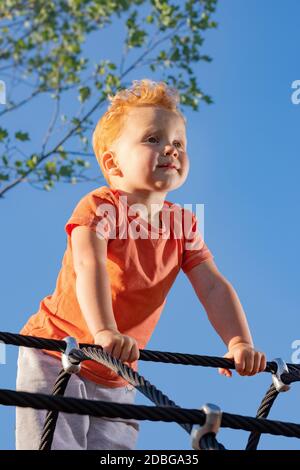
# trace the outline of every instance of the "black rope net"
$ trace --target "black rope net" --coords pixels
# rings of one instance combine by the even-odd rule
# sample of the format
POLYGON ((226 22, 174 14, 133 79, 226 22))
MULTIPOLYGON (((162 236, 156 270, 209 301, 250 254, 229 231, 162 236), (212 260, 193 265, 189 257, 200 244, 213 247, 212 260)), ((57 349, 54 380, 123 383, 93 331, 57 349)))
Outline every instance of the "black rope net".
MULTIPOLYGON (((77 345, 75 338, 64 338, 67 340, 56 340, 3 332, 0 332, 0 340, 6 344, 40 349, 60 351, 64 360, 63 367, 58 376, 52 391, 52 395, 0 389, 0 404, 8 406, 29 407, 48 410, 40 442, 39 450, 50 450, 52 443, 59 412, 63 412, 102 417, 158 421, 176 422, 188 433, 192 436, 192 444, 194 449, 212 450, 225 450, 224 446, 216 440, 219 427, 244 430, 250 432, 246 450, 256 450, 262 433, 300 438, 300 424, 271 420, 267 418, 274 403, 281 391, 286 391, 291 383, 300 381, 300 365, 286 364, 281 360, 275 360, 267 363, 265 371, 271 373, 273 382, 263 398, 255 417, 245 416, 223 412, 215 405, 207 404, 201 410, 182 408, 176 404, 141 375, 103 350, 101 346, 81 343, 77 345), (111 369, 146 396, 156 406, 135 405, 75 398, 63 396, 72 373, 79 371, 81 362, 86 360, 93 360, 111 369)), ((140 360, 176 364, 235 369, 234 361, 219 357, 167 352, 148 350, 140 350, 140 360)))

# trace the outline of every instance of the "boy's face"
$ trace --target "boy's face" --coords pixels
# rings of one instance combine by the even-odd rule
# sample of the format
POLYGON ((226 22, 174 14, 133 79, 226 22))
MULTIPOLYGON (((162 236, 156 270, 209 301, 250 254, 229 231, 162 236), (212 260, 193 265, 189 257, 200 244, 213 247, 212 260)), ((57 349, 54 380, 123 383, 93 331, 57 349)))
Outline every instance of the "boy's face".
MULTIPOLYGON (((120 137, 114 144, 112 148, 118 165, 115 176, 109 176, 116 187, 131 192, 135 190, 169 191, 180 187, 186 179, 189 171, 189 162, 186 150, 186 138, 185 125, 181 117, 174 112, 160 107, 148 105, 131 109, 126 116, 120 137), (175 168, 164 168, 160 166, 171 163, 175 168)), ((113 165, 111 159, 109 165, 113 165)))

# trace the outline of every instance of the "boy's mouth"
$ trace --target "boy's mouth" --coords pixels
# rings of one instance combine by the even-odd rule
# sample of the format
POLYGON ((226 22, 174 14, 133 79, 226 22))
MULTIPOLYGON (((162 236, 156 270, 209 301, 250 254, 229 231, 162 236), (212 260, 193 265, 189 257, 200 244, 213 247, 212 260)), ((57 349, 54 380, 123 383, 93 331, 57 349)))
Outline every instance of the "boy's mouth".
POLYGON ((158 168, 168 168, 177 170, 178 169, 176 165, 174 164, 170 164, 172 163, 168 164, 158 165, 158 168))

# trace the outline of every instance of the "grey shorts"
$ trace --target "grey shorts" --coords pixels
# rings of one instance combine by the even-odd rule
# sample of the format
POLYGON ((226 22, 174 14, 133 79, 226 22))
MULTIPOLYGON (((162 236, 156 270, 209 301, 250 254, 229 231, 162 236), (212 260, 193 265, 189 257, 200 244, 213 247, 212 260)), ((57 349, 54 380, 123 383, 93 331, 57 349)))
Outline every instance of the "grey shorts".
MULTIPOLYGON (((135 450, 139 431, 139 421, 132 419, 110 418, 96 418, 91 416, 66 413, 59 413, 52 445, 53 450, 69 449, 74 450, 135 450)), ((61 361, 37 349, 21 347, 19 349, 16 390, 23 391, 51 394, 56 379, 62 367, 61 361)), ((95 400, 99 400, 133 404, 135 400, 136 389, 130 385, 116 388, 107 387, 86 379, 76 374, 72 374, 65 392, 65 396, 95 400)), ((31 408, 16 407, 16 426, 15 430, 16 440, 16 450, 31 450, 38 449, 47 410, 38 410, 31 408)))

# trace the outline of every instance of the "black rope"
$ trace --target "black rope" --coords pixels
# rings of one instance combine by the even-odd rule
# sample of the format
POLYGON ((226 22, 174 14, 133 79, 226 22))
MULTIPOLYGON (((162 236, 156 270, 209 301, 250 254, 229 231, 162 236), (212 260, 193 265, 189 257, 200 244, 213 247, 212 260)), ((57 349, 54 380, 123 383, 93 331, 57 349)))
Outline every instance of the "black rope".
MULTIPOLYGON (((139 360, 186 365, 220 368, 235 369, 235 365, 233 360, 220 357, 181 353, 161 351, 146 350, 140 349, 140 355, 139 360)), ((30 347, 34 348, 64 352, 65 348, 65 342, 61 340, 48 339, 4 332, 0 332, 0 340, 7 344, 30 347)), ((282 377, 283 381, 292 379, 292 381, 300 381, 300 365, 287 364, 293 375, 283 374, 282 377)), ((275 373, 277 370, 277 364, 272 361, 268 362, 264 372, 268 372, 275 373)), ((80 343, 78 348, 83 348, 87 347, 102 350, 101 346, 93 344, 80 343)))
MULTIPOLYGON (((52 410, 47 413, 44 425, 40 442, 39 450, 51 450, 51 447, 53 439, 57 421, 59 412, 52 410)), ((59 374, 54 386, 52 393, 53 396, 64 396, 65 391, 71 376, 70 374, 66 372, 62 369, 59 374)))
MULTIPOLYGON (((37 409, 45 409, 83 415, 89 415, 97 417, 105 417, 157 421, 197 424, 203 425, 205 421, 205 413, 201 410, 167 406, 150 406, 130 404, 124 404, 113 402, 89 400, 70 397, 53 396, 43 394, 0 389, 0 404, 9 406, 31 407, 37 409)), ((222 415, 221 427, 251 431, 256 431, 273 435, 279 435, 300 438, 300 425, 293 423, 239 415, 223 412, 222 415)))
MULTIPOLYGON (((159 406, 170 406, 177 407, 177 405, 141 375, 128 366, 104 351, 105 350, 95 349, 88 347, 84 347, 79 351, 79 355, 71 354, 74 358, 87 360, 91 359, 103 365, 107 366, 118 374, 142 393, 154 403, 159 406)), ((180 425, 190 434, 191 434, 193 426, 189 424, 180 425)), ((214 446, 219 450, 219 444, 216 438, 214 436, 214 446)), ((208 442, 211 443, 212 439, 208 442)))
MULTIPOLYGON (((71 357, 83 360, 93 360, 108 367, 114 371, 137 389, 154 403, 157 405, 169 407, 169 406, 181 408, 177 405, 158 389, 136 371, 112 356, 103 350, 94 349, 89 347, 85 347, 76 353, 76 351, 72 352, 71 357)), ((192 426, 186 423, 180 425, 190 434, 192 430, 192 426)))
MULTIPOLYGON (((272 407, 275 401, 279 394, 274 385, 272 384, 269 388, 260 405, 256 415, 257 418, 267 418, 272 407)), ((260 439, 261 434, 258 432, 252 432, 249 437, 247 445, 245 450, 256 450, 260 439)))
POLYGON ((203 450, 226 450, 224 446, 220 443, 218 442, 216 438, 215 433, 206 433, 200 440, 200 449, 203 450))
POLYGON ((20 334, 15 334, 7 332, 0 332, 0 340, 6 344, 18 346, 22 346, 39 349, 54 350, 64 352, 66 344, 65 341, 61 340, 47 339, 38 337, 22 335, 20 334))
POLYGON ((282 372, 281 378, 282 382, 286 384, 290 384, 294 382, 300 381, 300 366, 298 363, 297 365, 288 363, 287 364, 289 371, 288 373, 284 372, 283 374, 282 372))
MULTIPOLYGON (((130 383, 161 408, 165 407, 182 409, 149 382, 128 366, 105 352, 101 346, 92 344, 81 343, 78 350, 72 351, 70 358, 78 361, 87 360, 94 360, 111 369, 130 383)), ((235 369, 235 365, 233 360, 218 357, 146 350, 140 350, 140 360, 169 363, 188 365, 200 365, 206 367, 217 367, 235 369)), ((15 334, 0 331, 0 340, 7 344, 64 352, 66 345, 65 341, 15 334)), ((46 449, 51 447, 58 414, 48 412, 40 448, 46 449)), ((252 419, 265 419, 268 415, 278 393, 272 384, 260 406, 256 418, 247 417, 248 421, 252 419)), ((248 441, 247 450, 256 449, 262 432, 266 432, 261 427, 263 421, 257 421, 257 425, 254 429, 242 428, 251 431, 248 441)), ((282 382, 288 384, 300 380, 300 365, 287 364, 289 372, 281 375, 282 382)), ((213 449, 226 449, 216 439, 213 433, 204 435, 201 440, 202 448, 213 449)), ((53 390, 53 395, 63 395, 67 384, 61 383, 59 377, 56 383, 57 387, 53 390)), ((277 362, 267 362, 265 372, 277 373, 277 362)), ((292 423, 277 422, 282 426, 278 435, 287 435, 281 432, 289 432, 284 425, 299 426, 292 423)), ((189 434, 192 430, 192 426, 187 423, 178 422, 189 434)), ((236 423, 232 420, 229 427, 235 428, 236 423)), ((229 420, 238 415, 231 415, 227 416, 229 420)))
MULTIPOLYGON (((165 406, 180 407, 142 376, 126 365, 103 350, 88 347, 84 347, 80 350, 75 350, 71 352, 70 357, 78 363, 84 360, 93 360, 111 369, 135 387, 155 404, 161 406, 165 406)), ((40 450, 50 450, 57 421, 58 413, 53 412, 49 412, 45 421, 40 450)), ((179 424, 190 434, 192 431, 192 424, 179 424)), ((216 449, 219 445, 215 437, 214 440, 216 449)), ((63 392, 58 394, 63 395, 64 391, 63 392)), ((211 446, 212 439, 209 442, 211 446)))
MULTIPOLYGON (((235 369, 235 365, 233 360, 220 357, 210 356, 182 353, 161 351, 147 350, 140 349, 140 355, 139 360, 157 362, 199 366, 208 367, 220 368, 235 369)), ((64 352, 66 343, 62 340, 49 339, 6 332, 0 332, 0 340, 7 344, 34 348, 64 352)), ((287 363, 289 373, 283 373, 281 377, 284 384, 289 384, 293 382, 300 381, 300 364, 295 364, 287 363)), ((277 364, 272 361, 268 361, 264 372, 276 373, 277 369, 277 364)), ((101 346, 93 344, 80 343, 79 348, 87 347, 102 350, 101 346)))

